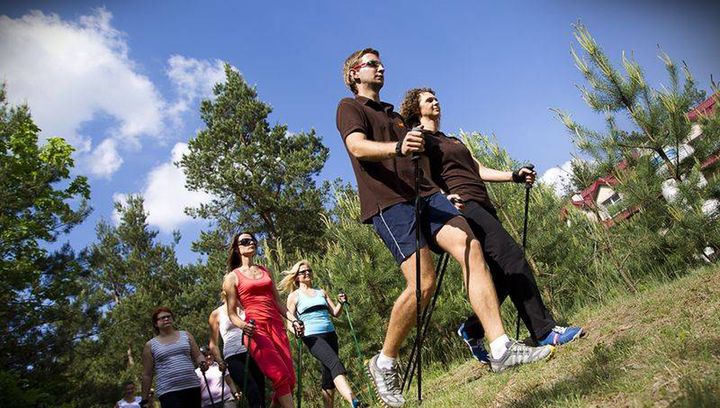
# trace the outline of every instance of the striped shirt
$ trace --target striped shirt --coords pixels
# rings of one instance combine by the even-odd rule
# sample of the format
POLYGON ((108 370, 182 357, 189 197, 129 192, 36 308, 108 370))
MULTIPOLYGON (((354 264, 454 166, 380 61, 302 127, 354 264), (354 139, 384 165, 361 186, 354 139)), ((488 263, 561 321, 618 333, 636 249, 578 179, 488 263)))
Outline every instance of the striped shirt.
POLYGON ((156 387, 157 395, 161 396, 166 393, 191 388, 200 387, 200 382, 195 372, 195 368, 192 360, 190 343, 186 331, 178 331, 178 338, 175 342, 167 344, 162 344, 155 337, 150 341, 151 351, 154 361, 156 373, 156 387))

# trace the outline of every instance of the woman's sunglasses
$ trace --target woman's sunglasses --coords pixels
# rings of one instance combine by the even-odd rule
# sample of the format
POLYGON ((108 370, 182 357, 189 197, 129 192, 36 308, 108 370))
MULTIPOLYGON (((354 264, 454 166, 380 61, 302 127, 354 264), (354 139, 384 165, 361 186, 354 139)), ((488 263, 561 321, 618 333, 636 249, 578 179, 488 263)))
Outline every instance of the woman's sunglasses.
POLYGON ((239 244, 244 246, 248 246, 252 244, 256 244, 256 240, 252 238, 243 238, 238 241, 239 244))

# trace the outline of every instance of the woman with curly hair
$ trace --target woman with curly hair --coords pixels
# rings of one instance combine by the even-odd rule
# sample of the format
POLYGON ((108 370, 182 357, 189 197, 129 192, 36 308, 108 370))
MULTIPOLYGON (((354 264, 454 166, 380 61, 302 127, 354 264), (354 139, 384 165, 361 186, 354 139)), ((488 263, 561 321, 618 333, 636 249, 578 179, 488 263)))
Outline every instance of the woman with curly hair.
POLYGON ((312 354, 321 364, 322 376, 321 387, 323 400, 325 408, 332 408, 334 404, 334 393, 335 389, 355 408, 363 405, 356 399, 345 376, 346 371, 338 356, 338 338, 331 320, 330 316, 336 317, 340 314, 347 297, 344 293, 338 295, 339 303, 336 305, 323 289, 312 286, 313 278, 313 270, 307 260, 300 260, 289 270, 284 272, 284 277, 279 285, 281 292, 288 293, 287 306, 288 311, 296 315, 304 323, 304 333, 302 340, 312 354))
MULTIPOLYGON (((516 307, 532 338, 539 345, 560 345, 571 341, 584 334, 581 327, 564 327, 557 324, 544 304, 532 271, 524 256, 524 251, 501 225, 484 182, 501 182, 534 183, 536 174, 531 167, 522 167, 514 171, 503 171, 485 167, 473 157, 471 152, 459 139, 447 135, 440 131, 440 121, 441 113, 439 101, 432 88, 416 88, 407 91, 401 106, 401 113, 410 127, 422 125, 425 136, 426 152, 431 162, 431 177, 467 220, 474 234, 480 242, 489 267, 500 304, 509 296, 516 307)), ((470 348, 475 358, 487 364, 488 354, 481 343, 485 331, 474 315, 458 328, 458 333, 470 348)))
POLYGON ((265 267, 255 264, 253 260, 257 250, 257 241, 253 235, 247 232, 242 232, 234 236, 231 242, 227 263, 228 271, 224 278, 223 289, 227 295, 227 314, 232 324, 243 330, 246 336, 246 346, 262 372, 271 381, 274 392, 271 406, 280 406, 284 408, 293 408, 292 390, 296 382, 289 342, 283 322, 283 318, 291 322, 295 332, 302 335, 302 326, 281 302, 270 271, 265 267), (245 310, 245 319, 240 318, 238 312, 241 308, 245 310))

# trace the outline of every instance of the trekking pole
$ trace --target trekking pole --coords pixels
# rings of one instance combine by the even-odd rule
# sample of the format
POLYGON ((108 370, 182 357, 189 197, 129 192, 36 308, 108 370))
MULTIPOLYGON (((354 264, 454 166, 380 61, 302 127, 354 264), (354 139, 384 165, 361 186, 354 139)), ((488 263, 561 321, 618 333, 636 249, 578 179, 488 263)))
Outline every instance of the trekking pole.
MULTIPOLYGON (((362 355, 356 335, 349 312, 349 308, 350 304, 346 301, 344 305, 345 312, 351 332, 352 336, 354 340, 356 350, 358 357, 362 362, 362 355)), ((344 289, 340 289, 340 294, 345 295, 344 289)))
MULTIPOLYGON (((344 307, 346 316, 354 342, 356 351, 358 356, 358 360, 362 369, 363 369, 362 358, 362 353, 356 335, 350 316, 349 309, 348 309, 350 305, 348 301, 344 301, 344 307)), ((366 385, 370 386, 367 383, 368 378, 365 376, 361 376, 365 379, 366 385)), ((344 289, 340 289, 340 294, 345 295, 344 289)), ((372 387, 367 387, 369 391, 372 387)))
MULTIPOLYGON (((298 384, 297 397, 297 408, 301 408, 302 394, 302 341, 299 333, 296 329, 295 331, 298 348, 298 363, 297 376, 296 374, 298 384)), ((301 327, 304 327, 304 323, 300 320, 296 320, 301 327)))
POLYGON ((440 293, 449 257, 447 253, 443 253, 438 261, 437 268, 438 283, 431 303, 424 308, 422 319, 423 324, 421 342, 420 344, 414 344, 403 379, 401 390, 409 389, 412 383, 414 368, 415 368, 414 361, 415 352, 421 348, 428 330, 432 315, 434 311, 436 302, 440 293))
POLYGON ((209 399, 210 397, 211 406, 213 406, 215 405, 214 400, 212 396, 212 391, 209 385, 206 375, 205 371, 202 370, 202 367, 201 370, 202 376, 206 385, 206 389, 208 393, 209 399))
MULTIPOLYGON (((524 217, 523 228, 522 243, 523 255, 525 255, 527 234, 528 220, 529 205, 530 191, 533 187, 533 183, 525 182, 525 196, 524 217)), ((516 325, 516 339, 519 339, 520 323, 520 313, 519 310, 517 314, 516 325)), ((528 169, 532 171, 534 170, 534 164, 529 164, 523 167, 528 169)))
MULTIPOLYGON (((250 406, 249 397, 246 391, 247 389, 247 383, 249 375, 249 366, 250 348, 250 344, 252 340, 251 336, 243 334, 247 336, 247 341, 245 361, 244 368, 243 386, 242 391, 243 395, 242 395, 246 402, 248 407, 250 406)), ((255 319, 250 319, 248 322, 254 326, 255 322, 255 319)))
POLYGON ((223 362, 223 369, 221 372, 221 400, 220 404, 221 408, 222 408, 225 402, 224 392, 225 384, 225 367, 223 362))
MULTIPOLYGON (((421 343, 421 334, 422 330, 421 325, 421 270, 420 247, 420 200, 421 198, 419 189, 421 181, 422 173, 420 166, 420 154, 413 154, 412 160, 414 161, 415 167, 415 243, 416 289, 415 293, 416 297, 416 344, 421 343)), ((418 372, 417 375, 418 382, 417 395, 418 404, 422 403, 422 375, 421 350, 418 349, 416 367, 418 372)), ((413 128, 413 130, 421 130, 421 128, 413 128)))

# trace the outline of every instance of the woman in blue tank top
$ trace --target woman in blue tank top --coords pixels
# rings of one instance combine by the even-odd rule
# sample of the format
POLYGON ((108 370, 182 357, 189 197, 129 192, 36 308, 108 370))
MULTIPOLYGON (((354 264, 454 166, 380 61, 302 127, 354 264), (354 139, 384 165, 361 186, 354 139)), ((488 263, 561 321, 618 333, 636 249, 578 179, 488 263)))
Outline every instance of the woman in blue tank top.
POLYGON ((345 376, 346 371, 338 356, 338 339, 333 325, 330 316, 337 317, 341 312, 343 305, 347 300, 346 295, 341 293, 338 297, 339 303, 335 304, 323 289, 312 287, 313 272, 308 261, 300 260, 288 271, 282 272, 285 276, 279 285, 279 289, 288 294, 287 309, 303 322, 304 328, 303 342, 309 349, 312 355, 321 362, 322 370, 322 394, 325 408, 332 408, 335 388, 353 407, 362 407, 361 403, 356 399, 345 376))

